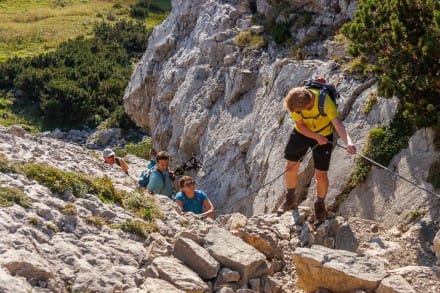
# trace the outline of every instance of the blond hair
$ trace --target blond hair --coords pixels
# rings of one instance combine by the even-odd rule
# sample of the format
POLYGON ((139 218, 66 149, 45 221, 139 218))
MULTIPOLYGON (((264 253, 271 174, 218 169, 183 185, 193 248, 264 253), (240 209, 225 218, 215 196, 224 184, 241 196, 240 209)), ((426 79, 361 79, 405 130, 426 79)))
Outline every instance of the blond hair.
POLYGON ((304 110, 306 107, 311 101, 313 97, 313 95, 310 91, 303 87, 295 87, 290 90, 286 96, 284 100, 284 107, 290 112, 298 112, 304 110))

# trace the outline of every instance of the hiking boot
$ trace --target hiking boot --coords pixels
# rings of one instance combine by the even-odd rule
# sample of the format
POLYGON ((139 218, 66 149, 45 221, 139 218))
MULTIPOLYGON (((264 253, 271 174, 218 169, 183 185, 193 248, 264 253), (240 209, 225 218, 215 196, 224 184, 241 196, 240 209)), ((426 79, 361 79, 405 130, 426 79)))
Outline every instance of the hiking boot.
POLYGON ((324 222, 327 218, 328 215, 327 210, 326 210, 324 201, 315 201, 314 205, 315 213, 315 220, 319 222, 324 222))
POLYGON ((282 203, 278 209, 278 212, 282 213, 287 211, 295 209, 297 207, 296 198, 294 193, 286 193, 285 198, 282 203))

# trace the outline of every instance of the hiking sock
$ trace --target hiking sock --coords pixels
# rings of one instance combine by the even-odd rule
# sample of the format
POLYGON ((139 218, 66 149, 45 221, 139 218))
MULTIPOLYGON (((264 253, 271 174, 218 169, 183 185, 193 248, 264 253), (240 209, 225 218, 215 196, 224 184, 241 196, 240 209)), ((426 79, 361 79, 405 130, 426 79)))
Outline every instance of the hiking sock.
POLYGON ((295 188, 287 188, 287 194, 294 194, 295 192, 295 188))

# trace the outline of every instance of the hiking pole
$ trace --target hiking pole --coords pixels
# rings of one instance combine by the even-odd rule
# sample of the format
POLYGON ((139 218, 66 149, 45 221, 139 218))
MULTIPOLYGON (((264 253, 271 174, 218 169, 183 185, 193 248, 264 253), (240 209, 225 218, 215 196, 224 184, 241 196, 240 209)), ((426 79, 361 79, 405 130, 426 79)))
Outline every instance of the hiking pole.
MULTIPOLYGON (((364 159, 377 166, 387 171, 401 179, 409 183, 415 187, 426 192, 439 198, 440 198, 440 195, 434 192, 423 187, 404 177, 398 173, 388 168, 383 165, 364 155, 356 151, 355 154, 356 154, 364 159)), ((343 146, 338 143, 336 143, 337 146, 346 150, 346 147, 343 146)))

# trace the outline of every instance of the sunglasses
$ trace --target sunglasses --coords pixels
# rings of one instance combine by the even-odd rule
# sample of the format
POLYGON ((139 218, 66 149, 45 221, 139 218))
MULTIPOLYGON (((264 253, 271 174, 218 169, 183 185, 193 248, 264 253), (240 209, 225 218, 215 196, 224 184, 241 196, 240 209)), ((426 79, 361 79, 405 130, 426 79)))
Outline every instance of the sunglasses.
POLYGON ((194 181, 184 184, 184 187, 190 187, 195 186, 195 182, 194 181))

